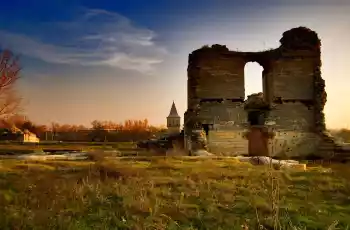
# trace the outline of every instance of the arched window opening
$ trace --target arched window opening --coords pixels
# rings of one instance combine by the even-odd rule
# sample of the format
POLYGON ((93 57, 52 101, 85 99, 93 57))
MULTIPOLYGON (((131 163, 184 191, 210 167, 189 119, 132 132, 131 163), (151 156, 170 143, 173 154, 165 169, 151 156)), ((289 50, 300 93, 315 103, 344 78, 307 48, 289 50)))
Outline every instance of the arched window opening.
POLYGON ((249 62, 245 64, 244 73, 244 80, 245 94, 245 98, 246 100, 248 96, 252 94, 259 93, 261 92, 264 93, 264 86, 263 71, 263 67, 257 63, 255 62, 249 62))

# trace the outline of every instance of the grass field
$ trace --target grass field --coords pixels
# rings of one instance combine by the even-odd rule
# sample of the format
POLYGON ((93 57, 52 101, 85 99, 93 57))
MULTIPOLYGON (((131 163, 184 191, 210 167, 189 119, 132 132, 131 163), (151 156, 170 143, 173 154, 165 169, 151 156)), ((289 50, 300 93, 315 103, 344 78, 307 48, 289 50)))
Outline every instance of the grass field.
POLYGON ((73 162, 63 161, 37 161, 1 160, 0 166, 0 229, 141 229, 260 229, 290 229, 350 229, 350 179, 348 166, 332 165, 334 172, 323 172, 321 168, 312 168, 306 172, 294 171, 276 171, 264 166, 253 166, 230 159, 176 158, 161 158, 105 160, 73 162))
POLYGON ((42 142, 38 144, 30 143, 24 144, 9 142, 0 142, 0 155, 8 153, 17 154, 25 154, 43 150, 47 149, 54 150, 67 150, 84 151, 104 149, 127 150, 131 150, 136 148, 136 144, 132 142, 74 142, 66 142, 60 143, 46 142, 42 142))

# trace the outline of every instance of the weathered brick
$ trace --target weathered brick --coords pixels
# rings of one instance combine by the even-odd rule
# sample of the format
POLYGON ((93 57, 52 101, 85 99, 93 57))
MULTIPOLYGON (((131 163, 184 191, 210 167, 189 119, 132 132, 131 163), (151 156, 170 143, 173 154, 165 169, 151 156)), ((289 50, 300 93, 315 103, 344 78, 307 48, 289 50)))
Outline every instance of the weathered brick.
MULTIPOLYGON (((189 137, 194 124, 210 124, 212 128, 208 135, 208 146, 210 151, 219 154, 241 154, 247 151, 247 140, 240 135, 248 128, 247 113, 244 108, 245 91, 244 86, 244 67, 247 62, 257 62, 264 68, 263 75, 263 93, 264 99, 271 110, 268 115, 267 120, 273 123, 272 127, 277 133, 274 141, 280 146, 282 142, 291 147, 302 150, 303 154, 312 151, 317 147, 307 147, 305 140, 316 143, 316 136, 325 130, 323 109, 326 99, 324 81, 321 77, 320 68, 321 63, 320 54, 320 40, 315 32, 303 27, 298 27, 285 32, 280 40, 281 44, 278 48, 261 52, 240 52, 228 50, 226 46, 216 45, 202 48, 193 52, 189 55, 188 74, 188 108, 185 114, 185 136, 189 137), (282 131, 289 135, 281 135, 282 131)), ((277 147, 277 152, 286 152, 281 147, 277 147)), ((272 152, 274 145, 273 140, 269 145, 272 152)), ((288 151, 293 154, 299 151, 293 151, 288 151)))

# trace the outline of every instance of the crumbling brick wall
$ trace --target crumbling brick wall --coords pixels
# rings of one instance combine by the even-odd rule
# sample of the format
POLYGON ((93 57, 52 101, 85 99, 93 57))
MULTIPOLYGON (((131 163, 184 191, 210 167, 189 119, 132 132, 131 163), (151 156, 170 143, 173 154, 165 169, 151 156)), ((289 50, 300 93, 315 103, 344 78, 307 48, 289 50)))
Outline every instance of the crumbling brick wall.
POLYGON ((243 154, 247 148, 247 142, 242 136, 248 125, 246 112, 244 108, 245 91, 244 86, 244 67, 247 62, 257 62, 264 68, 263 75, 263 89, 264 98, 271 108, 270 114, 267 119, 274 122, 273 128, 280 132, 293 132, 292 142, 289 135, 284 135, 288 138, 288 143, 299 143, 306 133, 319 133, 325 131, 323 108, 326 101, 325 85, 320 73, 321 60, 320 55, 320 40, 315 32, 305 27, 298 27, 285 32, 280 40, 281 46, 276 49, 260 52, 244 52, 230 51, 226 46, 216 45, 209 47, 204 47, 193 52, 189 55, 188 72, 188 106, 185 116, 185 136, 192 131, 192 120, 198 121, 202 124, 210 124, 211 129, 208 135, 209 149, 218 154, 243 154), (300 133, 299 139, 295 133, 300 133))

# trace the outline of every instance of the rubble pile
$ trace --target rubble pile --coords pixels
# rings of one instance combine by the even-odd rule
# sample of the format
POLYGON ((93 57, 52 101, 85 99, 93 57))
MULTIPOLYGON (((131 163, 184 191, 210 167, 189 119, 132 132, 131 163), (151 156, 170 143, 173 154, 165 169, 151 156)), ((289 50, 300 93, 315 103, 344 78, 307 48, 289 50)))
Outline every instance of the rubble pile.
POLYGON ((207 144, 207 140, 205 132, 201 129, 196 129, 192 131, 191 136, 191 150, 193 153, 200 150, 204 150, 207 151, 208 149, 207 144))
POLYGON ((253 109, 257 109, 257 110, 261 109, 265 109, 269 108, 269 104, 264 100, 264 96, 263 93, 259 92, 261 93, 252 94, 247 97, 247 99, 244 104, 244 109, 246 110, 253 109))

